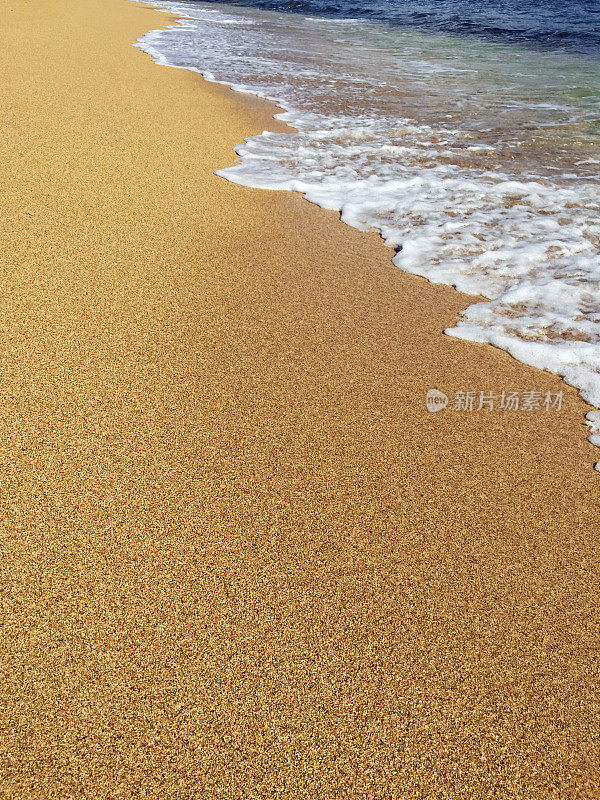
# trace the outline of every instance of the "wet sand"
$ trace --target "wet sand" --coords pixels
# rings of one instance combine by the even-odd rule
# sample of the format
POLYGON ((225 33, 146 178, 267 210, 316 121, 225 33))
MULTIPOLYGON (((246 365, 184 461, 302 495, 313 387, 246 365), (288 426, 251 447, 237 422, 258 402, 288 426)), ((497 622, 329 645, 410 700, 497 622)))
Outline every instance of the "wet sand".
POLYGON ((469 298, 399 271, 376 235, 359 233, 293 194, 245 190, 212 174, 233 161, 232 146, 274 123, 270 106, 202 81, 197 75, 158 66, 130 44, 144 32, 169 22, 164 14, 124 0, 0 0, 3 125, 0 190, 0 448, 2 617, 0 735, 0 796, 13 799, 328 798, 600 798, 599 643, 600 534, 598 452, 586 441, 585 404, 555 377, 522 365, 500 351, 443 336, 469 298), (423 397, 432 385, 446 391, 566 391, 562 412, 427 412, 423 397))

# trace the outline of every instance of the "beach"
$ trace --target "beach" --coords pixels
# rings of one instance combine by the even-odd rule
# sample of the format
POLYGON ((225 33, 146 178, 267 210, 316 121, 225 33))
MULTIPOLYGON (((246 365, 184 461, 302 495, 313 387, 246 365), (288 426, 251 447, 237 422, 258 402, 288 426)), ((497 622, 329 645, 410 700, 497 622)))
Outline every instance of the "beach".
POLYGON ((598 659, 600 566, 597 449, 586 440, 585 403, 557 377, 519 363, 499 349, 443 335, 473 298, 399 270, 377 234, 357 231, 296 194, 245 189, 213 174, 235 162, 234 146, 265 129, 284 130, 273 105, 208 82, 191 72, 158 66, 132 43, 172 17, 127 0, 2 1, 0 186, 2 597, 0 796, 8 798, 319 798, 597 798, 600 794, 598 659), (561 410, 428 412, 424 398, 430 388, 455 392, 564 392, 561 410))

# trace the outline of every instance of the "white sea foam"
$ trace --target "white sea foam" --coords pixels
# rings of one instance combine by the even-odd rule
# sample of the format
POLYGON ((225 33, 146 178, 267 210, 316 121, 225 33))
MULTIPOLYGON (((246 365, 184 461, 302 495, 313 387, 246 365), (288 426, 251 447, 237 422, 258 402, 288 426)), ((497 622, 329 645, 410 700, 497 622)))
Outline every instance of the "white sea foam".
MULTIPOLYGON (((208 78, 276 101, 286 110, 278 116, 291 126, 286 133, 265 132, 238 146, 239 163, 216 174, 250 187, 297 191, 324 208, 339 210, 343 221, 359 229, 378 231, 389 246, 401 247, 393 262, 404 270, 490 299, 469 306, 449 335, 499 346, 521 361, 563 376, 595 409, 600 409, 600 200, 598 176, 598 99, 579 101, 573 74, 539 55, 514 50, 510 64, 499 46, 457 53, 445 37, 394 33, 350 20, 321 23, 318 30, 310 18, 219 6, 218 12, 195 3, 167 2, 162 5, 186 17, 177 25, 147 34, 138 44, 159 63, 196 70, 208 78), (368 50, 371 68, 363 63, 368 50)), ((590 440, 600 446, 600 411, 589 412, 590 440)), ((578 81, 595 80, 594 66, 587 66, 578 81)))

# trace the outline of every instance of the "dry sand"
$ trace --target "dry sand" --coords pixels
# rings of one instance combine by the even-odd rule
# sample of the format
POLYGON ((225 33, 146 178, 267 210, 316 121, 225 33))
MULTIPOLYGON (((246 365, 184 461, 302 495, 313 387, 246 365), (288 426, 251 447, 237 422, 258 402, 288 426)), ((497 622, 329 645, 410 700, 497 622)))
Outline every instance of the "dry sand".
POLYGON ((272 123, 272 107, 208 84, 192 73, 157 66, 131 44, 142 32, 169 22, 163 13, 121 0, 0 0, 2 116, 0 214, 2 587, 0 797, 21 799, 194 798, 599 798, 600 794, 599 649, 599 476, 591 468, 598 453, 586 440, 585 405, 568 389, 562 413, 426 413, 426 389, 561 389, 559 379, 516 363, 500 351, 442 336, 469 298, 401 273, 375 235, 360 234, 293 194, 250 191, 213 176, 213 169, 232 163, 232 145, 272 123))

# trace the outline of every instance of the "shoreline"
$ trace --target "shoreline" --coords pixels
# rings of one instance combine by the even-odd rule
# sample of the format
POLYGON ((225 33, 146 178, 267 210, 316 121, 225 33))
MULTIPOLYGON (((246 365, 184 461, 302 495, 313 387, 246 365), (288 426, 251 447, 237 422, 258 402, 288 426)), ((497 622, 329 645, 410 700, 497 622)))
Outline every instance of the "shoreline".
MULTIPOLYGON (((433 283, 440 283, 451 286, 461 293, 471 297, 476 301, 464 308, 453 326, 444 330, 445 334, 473 342, 487 343, 508 353, 514 358, 522 363, 558 376, 568 385, 575 388, 590 410, 585 416, 585 424, 589 427, 588 440, 600 448, 596 418, 600 419, 600 395, 594 389, 594 382, 589 369, 575 366, 577 360, 573 352, 553 351, 547 342, 541 337, 538 344, 528 335, 520 336, 513 331, 503 331, 502 321, 503 313, 495 313, 496 329, 490 332, 487 326, 480 326, 477 322, 480 311, 479 307, 481 303, 487 303, 489 309, 493 308, 495 303, 502 298, 503 291, 499 290, 500 294, 486 291, 486 285, 459 270, 447 273, 441 270, 443 276, 437 282, 430 269, 422 266, 428 260, 423 256, 409 260, 409 264, 397 263, 398 255, 391 260, 402 270, 425 278, 433 283)), ((323 208, 323 199, 320 195, 325 193, 325 208, 339 210, 341 220, 361 230, 373 230, 381 235, 384 244, 393 248, 395 239, 386 239, 394 229, 393 221, 382 229, 375 217, 368 226, 354 223, 345 217, 345 201, 335 197, 335 193, 331 188, 328 194, 318 179, 305 179, 304 188, 299 188, 298 184, 303 184, 301 166, 297 166, 286 178, 285 157, 286 146, 283 146, 283 154, 271 138, 272 131, 265 131, 258 136, 246 137, 245 141, 234 148, 238 154, 235 165, 214 171, 218 176, 247 187, 262 189, 281 189, 282 184, 288 183, 287 190, 297 192, 307 200, 323 208), (273 146, 275 150, 275 161, 284 158, 280 170, 273 172, 269 165, 269 157, 273 157, 273 146), (262 149, 260 143, 264 136, 268 137, 263 146, 267 155, 267 162, 261 161, 262 149), (252 166, 257 158, 262 167, 257 173, 252 166), (250 146, 251 160, 245 157, 246 143, 250 146), (330 205, 332 191, 334 205, 330 205)), ((284 128, 278 127, 274 130, 288 132, 293 136, 300 132, 302 127, 302 104, 292 104, 282 94, 278 99, 271 97, 264 83, 266 76, 262 76, 263 86, 259 89, 261 80, 251 89, 239 84, 232 75, 226 76, 220 75, 219 79, 212 74, 214 55, 208 46, 206 55, 208 71, 206 77, 201 66, 183 66, 177 62, 178 58, 172 61, 160 44, 162 29, 155 29, 144 36, 135 44, 148 54, 157 65, 189 70, 202 76, 209 82, 228 87, 237 93, 246 94, 272 102, 275 107, 274 119, 284 123, 284 128)), ((506 315, 514 317, 518 315, 510 303, 503 309, 506 315)), ((556 324, 551 315, 546 320, 546 327, 556 324)), ((435 224, 429 232, 431 238, 436 239, 435 224)), ((536 176, 523 175, 521 179, 534 181, 536 176)), ((360 200, 355 199, 351 205, 360 207, 360 200)), ((185 21, 185 16, 176 17, 177 22, 185 21)), ((511 236, 510 226, 507 221, 507 236, 511 236)), ((318 153, 313 153, 314 161, 318 164, 318 153)), ((404 247, 411 247, 411 235, 404 247)), ((468 252, 469 242, 464 240, 463 244, 468 252)), ((600 471, 600 461, 593 466, 600 471)), ((577 339, 576 329, 571 338, 577 339)), ((413 232, 418 236, 420 232, 418 228, 413 232)), ((168 10, 163 7, 155 6, 159 10, 168 10)), ((446 258, 451 258, 452 252, 446 254, 446 258)), ((516 329, 519 330, 519 323, 515 322, 516 329)), ((294 148, 290 145, 289 156, 294 148)), ((435 257, 435 248, 430 257, 435 257)), ((488 209, 488 213, 493 214, 492 209, 488 209)), ((397 253, 404 249, 401 245, 397 253)), ((580 358, 584 359, 584 355, 580 352, 580 358)), ((285 92, 284 88, 279 87, 281 92, 285 92)), ((305 148, 310 144, 304 141, 305 148)), ((397 232, 399 223, 395 223, 397 232)), ((534 307, 530 313, 536 313, 534 307)), ((357 213, 355 209, 350 216, 357 213)), ((499 202, 496 196, 496 207, 499 202)), ((189 12, 193 20, 194 14, 189 12)), ((277 69, 277 61, 273 66, 277 69)), ((435 214, 435 208, 430 213, 435 214)), ((385 192, 385 185, 381 190, 385 192)))
POLYGON ((165 20, 165 13, 127 0, 82 0, 75 8, 57 0, 3 7, 6 130, 1 146, 2 383, 2 554, 5 619, 0 720, 0 793, 18 798, 61 797, 304 797, 593 798, 600 791, 597 665, 600 518, 593 446, 586 440, 585 403, 560 378, 517 362, 503 351, 442 335, 468 301, 456 291, 395 268, 378 234, 360 232, 296 194, 243 188, 212 174, 234 161, 233 146, 268 124, 274 104, 205 81, 188 70, 161 69, 131 44, 165 20), (423 398, 432 389, 564 392, 564 405, 557 413, 428 412, 423 398))

